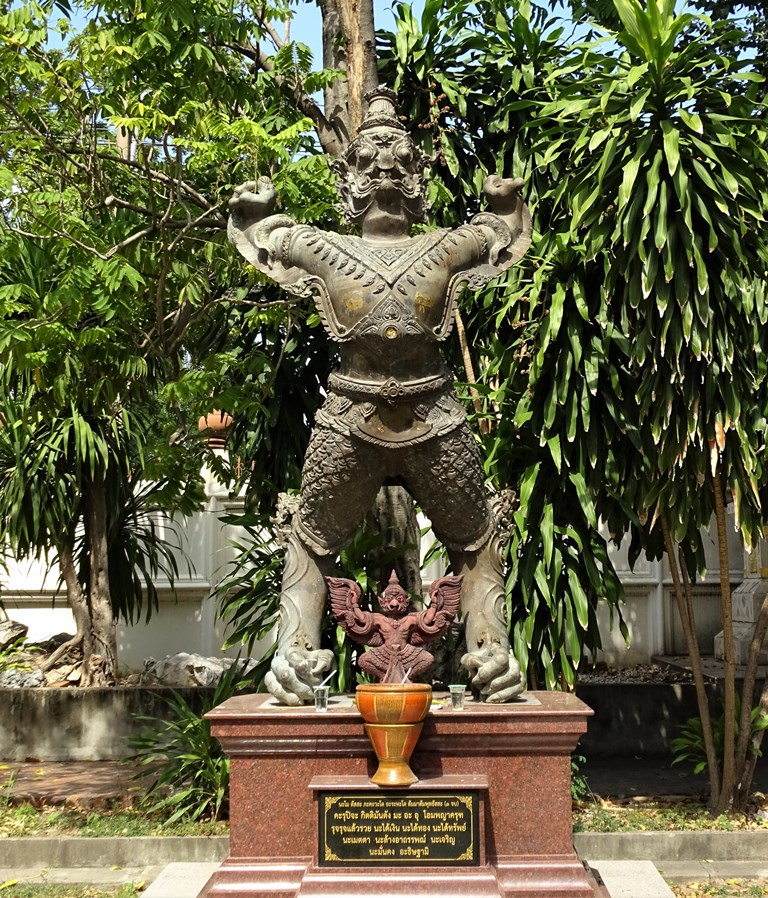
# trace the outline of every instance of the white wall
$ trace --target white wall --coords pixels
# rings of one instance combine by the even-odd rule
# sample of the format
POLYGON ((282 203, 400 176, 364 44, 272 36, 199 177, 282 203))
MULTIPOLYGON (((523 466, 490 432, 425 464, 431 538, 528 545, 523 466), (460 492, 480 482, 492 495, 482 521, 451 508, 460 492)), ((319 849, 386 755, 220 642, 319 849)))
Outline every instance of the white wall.
MULTIPOLYGON (((604 605, 598 615, 600 623, 603 648, 597 657, 613 668, 647 663, 656 654, 686 654, 686 648, 673 591, 673 584, 667 560, 653 561, 642 555, 631 570, 627 557, 628 545, 626 541, 618 548, 610 544, 609 553, 625 588, 626 602, 621 609, 630 634, 630 643, 627 647, 616 623, 611 628, 607 609, 604 605)), ((713 524, 704 537, 705 554, 707 569, 704 579, 694 586, 695 615, 700 648, 703 654, 712 654, 714 636, 722 628, 719 593, 719 562, 713 524)), ((735 529, 731 512, 728 519, 730 582, 733 588, 743 580, 745 569, 745 556, 743 546, 735 529)))

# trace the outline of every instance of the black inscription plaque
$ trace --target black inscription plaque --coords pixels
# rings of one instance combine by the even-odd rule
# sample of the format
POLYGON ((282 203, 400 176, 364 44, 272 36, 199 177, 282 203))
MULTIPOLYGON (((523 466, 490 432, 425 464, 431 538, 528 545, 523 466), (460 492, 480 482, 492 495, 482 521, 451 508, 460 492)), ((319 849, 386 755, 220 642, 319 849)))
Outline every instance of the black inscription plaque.
POLYGON ((320 791, 318 796, 319 812, 319 864, 324 866, 429 864, 434 865, 479 865, 479 847, 478 793, 470 791, 450 792, 414 792, 405 794, 401 791, 353 792, 320 791))

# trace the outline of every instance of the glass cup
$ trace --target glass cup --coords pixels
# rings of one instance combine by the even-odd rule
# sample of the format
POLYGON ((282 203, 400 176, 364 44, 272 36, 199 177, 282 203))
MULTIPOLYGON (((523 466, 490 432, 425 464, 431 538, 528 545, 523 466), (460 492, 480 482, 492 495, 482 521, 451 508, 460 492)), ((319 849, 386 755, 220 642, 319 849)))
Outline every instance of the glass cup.
POLYGON ((466 686, 462 684, 457 684, 455 685, 449 685, 449 688, 451 700, 451 709, 455 711, 460 711, 464 709, 464 699, 466 686))
POLYGON ((318 712, 326 712, 328 709, 329 686, 325 685, 322 685, 313 687, 315 703, 315 710, 318 712))

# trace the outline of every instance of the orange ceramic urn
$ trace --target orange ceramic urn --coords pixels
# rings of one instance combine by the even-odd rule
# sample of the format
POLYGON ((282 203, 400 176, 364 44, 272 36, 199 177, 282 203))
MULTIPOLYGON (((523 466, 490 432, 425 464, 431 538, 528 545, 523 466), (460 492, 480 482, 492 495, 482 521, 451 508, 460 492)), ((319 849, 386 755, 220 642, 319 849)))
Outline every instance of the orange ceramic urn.
POLYGON ((371 781, 377 785, 391 787, 405 787, 419 781, 408 764, 419 737, 424 719, 432 702, 432 687, 427 684, 405 684, 380 683, 358 685, 356 692, 357 705, 365 722, 365 728, 380 764, 371 781))

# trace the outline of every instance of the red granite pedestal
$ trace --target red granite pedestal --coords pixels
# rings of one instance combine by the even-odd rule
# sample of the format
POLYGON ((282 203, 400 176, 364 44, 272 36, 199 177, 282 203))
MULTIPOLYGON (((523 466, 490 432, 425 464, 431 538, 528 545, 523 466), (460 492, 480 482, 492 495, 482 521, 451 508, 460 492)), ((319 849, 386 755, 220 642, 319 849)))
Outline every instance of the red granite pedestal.
POLYGON ((331 697, 327 713, 318 713, 312 707, 286 708, 263 695, 232 698, 209 714, 213 731, 231 760, 231 853, 203 890, 199 898, 330 898, 334 896, 481 896, 489 898, 593 898, 602 894, 573 850, 569 759, 592 711, 573 695, 537 691, 512 704, 495 706, 469 702, 461 712, 437 702, 427 717, 410 765, 421 781, 403 792, 422 789, 446 796, 465 789, 479 796, 479 850, 471 866, 446 866, 429 862, 388 866, 384 862, 328 866, 318 854, 318 794, 325 790, 378 790, 367 782, 377 765, 361 719, 350 697, 331 697))

